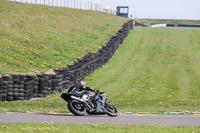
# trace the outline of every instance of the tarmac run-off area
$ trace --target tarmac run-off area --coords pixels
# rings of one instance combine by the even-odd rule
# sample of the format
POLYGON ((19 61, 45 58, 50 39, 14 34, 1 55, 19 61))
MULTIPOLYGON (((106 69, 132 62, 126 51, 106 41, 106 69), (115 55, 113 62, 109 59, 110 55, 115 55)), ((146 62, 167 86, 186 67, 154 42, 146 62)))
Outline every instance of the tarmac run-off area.
POLYGON ((66 113, 16 113, 18 112, 5 113, 1 112, 0 115, 0 122, 11 123, 25 122, 44 123, 58 123, 79 124, 121 124, 138 125, 142 124, 143 125, 161 125, 159 124, 166 125, 187 125, 200 126, 200 116, 199 114, 193 115, 187 114, 189 115, 152 115, 154 114, 143 115, 137 114, 133 115, 129 115, 121 114, 116 117, 110 117, 106 115, 97 115, 77 116, 72 115, 74 114, 66 113))

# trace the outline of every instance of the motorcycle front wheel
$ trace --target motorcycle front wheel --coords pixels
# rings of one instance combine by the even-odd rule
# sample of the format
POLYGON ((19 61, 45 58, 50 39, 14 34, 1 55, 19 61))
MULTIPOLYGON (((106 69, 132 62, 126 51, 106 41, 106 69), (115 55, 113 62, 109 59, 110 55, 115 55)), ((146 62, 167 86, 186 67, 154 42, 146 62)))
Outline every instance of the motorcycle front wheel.
POLYGON ((87 115, 87 113, 86 108, 84 104, 80 102, 75 100, 70 100, 72 101, 68 101, 68 108, 71 113, 75 115, 82 116, 87 115))
POLYGON ((108 115, 112 117, 116 117, 118 114, 118 110, 115 108, 117 107, 115 107, 111 104, 107 102, 105 104, 105 108, 107 112, 107 116, 108 115))

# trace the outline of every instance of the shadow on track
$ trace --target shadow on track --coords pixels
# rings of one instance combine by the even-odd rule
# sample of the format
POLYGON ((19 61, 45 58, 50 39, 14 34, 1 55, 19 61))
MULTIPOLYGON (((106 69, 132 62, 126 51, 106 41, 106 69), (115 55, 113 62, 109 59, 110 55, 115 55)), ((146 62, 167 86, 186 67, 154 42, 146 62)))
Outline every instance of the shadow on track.
POLYGON ((34 113, 37 115, 43 115, 56 116, 62 116, 75 117, 110 117, 106 115, 99 115, 95 114, 95 115, 90 114, 83 116, 77 116, 70 113, 34 113))

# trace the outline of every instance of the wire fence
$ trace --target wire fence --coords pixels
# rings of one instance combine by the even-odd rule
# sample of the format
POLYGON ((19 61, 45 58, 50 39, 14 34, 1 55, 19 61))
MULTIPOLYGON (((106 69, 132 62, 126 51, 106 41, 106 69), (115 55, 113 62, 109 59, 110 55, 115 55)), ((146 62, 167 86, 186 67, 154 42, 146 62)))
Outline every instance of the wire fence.
POLYGON ((107 13, 116 15, 116 11, 112 9, 108 8, 110 7, 105 6, 95 3, 91 2, 87 2, 76 0, 9 0, 12 1, 26 3, 34 4, 38 4, 51 6, 62 7, 73 8, 75 9, 90 10, 103 12, 107 13))

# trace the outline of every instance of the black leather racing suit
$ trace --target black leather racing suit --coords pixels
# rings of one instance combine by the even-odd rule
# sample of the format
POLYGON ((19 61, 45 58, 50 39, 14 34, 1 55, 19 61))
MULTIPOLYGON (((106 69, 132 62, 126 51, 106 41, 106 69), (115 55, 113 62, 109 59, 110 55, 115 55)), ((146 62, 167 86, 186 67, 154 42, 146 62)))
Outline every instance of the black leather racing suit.
POLYGON ((84 87, 80 88, 75 86, 76 85, 73 85, 69 88, 68 92, 80 92, 84 90, 88 91, 92 91, 95 92, 95 89, 94 89, 90 87, 84 87))

